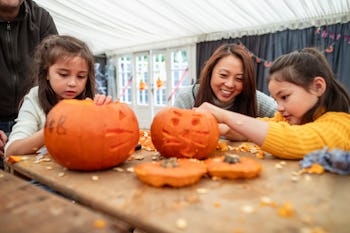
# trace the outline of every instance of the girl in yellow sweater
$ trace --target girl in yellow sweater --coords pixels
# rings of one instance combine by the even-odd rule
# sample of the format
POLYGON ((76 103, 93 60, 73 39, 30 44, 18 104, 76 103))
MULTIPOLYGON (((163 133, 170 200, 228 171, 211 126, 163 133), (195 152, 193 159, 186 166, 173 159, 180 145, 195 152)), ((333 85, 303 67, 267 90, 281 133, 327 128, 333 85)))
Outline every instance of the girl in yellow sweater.
POLYGON ((315 49, 307 48, 300 51, 293 52, 282 56, 275 60, 269 72, 268 85, 272 97, 277 101, 278 107, 278 111, 273 118, 253 118, 237 113, 224 110, 208 103, 204 103, 196 110, 201 111, 209 111, 216 117, 217 121, 227 127, 220 127, 221 135, 231 135, 231 140, 235 139, 234 135, 245 138, 257 144, 264 150, 280 158, 293 159, 301 159, 307 154, 315 150, 321 149, 327 146, 331 150, 337 148, 346 151, 350 151, 350 98, 348 93, 336 80, 324 56, 315 49))

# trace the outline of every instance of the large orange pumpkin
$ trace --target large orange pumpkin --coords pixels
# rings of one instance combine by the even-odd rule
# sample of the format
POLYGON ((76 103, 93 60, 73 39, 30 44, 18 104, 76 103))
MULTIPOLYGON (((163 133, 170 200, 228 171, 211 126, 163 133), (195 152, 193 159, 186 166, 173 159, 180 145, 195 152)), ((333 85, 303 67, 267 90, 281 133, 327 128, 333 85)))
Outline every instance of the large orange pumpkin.
POLYGON ((211 153, 215 151, 219 138, 219 130, 217 121, 212 114, 204 112, 198 112, 194 110, 185 109, 181 109, 173 107, 168 107, 159 111, 155 116, 151 125, 151 136, 153 144, 160 154, 166 157, 189 158, 203 159, 207 158, 211 153))
POLYGON ((87 171, 105 169, 119 164, 125 161, 133 151, 139 140, 139 128, 137 119, 133 111, 124 103, 115 102, 105 105, 95 105, 92 100, 78 100, 73 99, 69 100, 62 100, 48 113, 44 133, 45 144, 49 153, 57 162, 63 166, 73 170, 85 170, 87 171))

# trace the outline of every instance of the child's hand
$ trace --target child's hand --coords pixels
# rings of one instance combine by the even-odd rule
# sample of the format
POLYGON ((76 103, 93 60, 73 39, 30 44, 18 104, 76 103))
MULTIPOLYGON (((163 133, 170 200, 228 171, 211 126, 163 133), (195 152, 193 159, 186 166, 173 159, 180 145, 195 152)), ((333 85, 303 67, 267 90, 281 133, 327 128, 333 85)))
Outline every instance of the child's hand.
POLYGON ((4 153, 4 148, 6 141, 7 143, 7 138, 6 134, 2 131, 0 129, 0 157, 3 157, 4 153))
POLYGON ((94 98, 94 103, 97 105, 101 105, 108 104, 112 102, 112 97, 110 96, 106 96, 102 94, 96 94, 94 98))
POLYGON ((220 135, 224 136, 228 134, 230 132, 230 128, 225 124, 221 123, 218 124, 220 135))
POLYGON ((226 111, 212 104, 206 102, 202 104, 197 108, 195 109, 196 111, 207 112, 211 113, 216 119, 218 123, 225 123, 222 121, 223 115, 225 112, 226 111))

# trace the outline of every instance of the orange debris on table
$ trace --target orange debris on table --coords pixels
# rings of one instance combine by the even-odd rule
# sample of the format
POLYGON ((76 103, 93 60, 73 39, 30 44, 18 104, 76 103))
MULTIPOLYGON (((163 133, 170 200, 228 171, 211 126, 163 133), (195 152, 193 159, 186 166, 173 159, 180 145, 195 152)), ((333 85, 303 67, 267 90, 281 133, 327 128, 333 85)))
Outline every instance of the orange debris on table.
POLYGON ((322 174, 326 171, 325 170, 324 167, 319 164, 315 163, 314 163, 309 167, 305 168, 301 171, 304 173, 322 174))
POLYGON ((14 163, 18 162, 22 160, 22 156, 18 156, 12 155, 8 157, 7 160, 9 163, 14 163))
POLYGON ((229 148, 227 142, 223 141, 219 141, 216 148, 218 151, 224 152, 229 150, 229 148))
POLYGON ((258 158, 264 158, 264 151, 257 145, 249 143, 243 143, 238 146, 233 148, 234 151, 245 152, 249 152, 253 154, 258 158))
POLYGON ((282 217, 290 217, 294 216, 295 212, 294 208, 292 204, 288 202, 285 202, 278 210, 278 215, 282 217))
POLYGON ((154 151, 156 150, 152 142, 150 130, 140 130, 139 144, 140 143, 142 147, 142 149, 149 151, 154 151))

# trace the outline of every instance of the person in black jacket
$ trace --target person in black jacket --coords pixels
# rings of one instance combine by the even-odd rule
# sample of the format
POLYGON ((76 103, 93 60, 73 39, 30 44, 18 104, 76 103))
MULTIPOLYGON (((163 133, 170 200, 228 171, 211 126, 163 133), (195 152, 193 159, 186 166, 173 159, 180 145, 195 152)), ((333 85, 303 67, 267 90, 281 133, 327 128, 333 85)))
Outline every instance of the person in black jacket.
MULTIPOLYGON (((35 48, 47 35, 54 34, 58 34, 56 26, 48 11, 39 6, 32 0, 0 0, 0 129, 9 135, 17 117, 19 109, 19 104, 25 94, 33 85, 30 68, 31 66, 33 52, 35 48)), ((2 160, 0 157, 0 167, 2 167, 2 160)))

